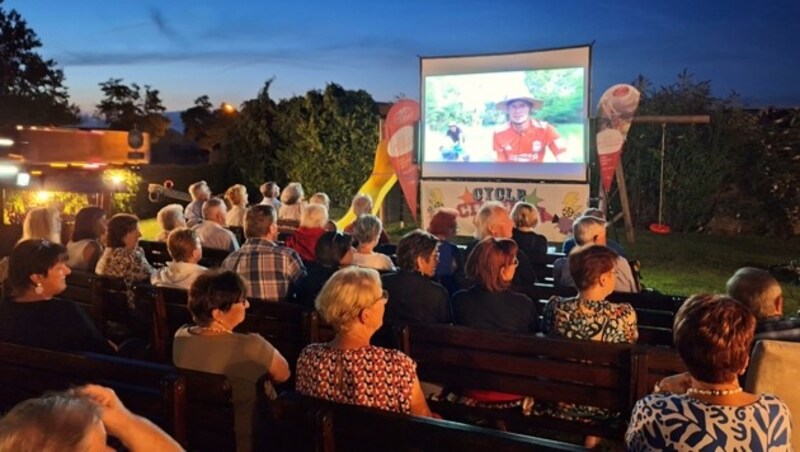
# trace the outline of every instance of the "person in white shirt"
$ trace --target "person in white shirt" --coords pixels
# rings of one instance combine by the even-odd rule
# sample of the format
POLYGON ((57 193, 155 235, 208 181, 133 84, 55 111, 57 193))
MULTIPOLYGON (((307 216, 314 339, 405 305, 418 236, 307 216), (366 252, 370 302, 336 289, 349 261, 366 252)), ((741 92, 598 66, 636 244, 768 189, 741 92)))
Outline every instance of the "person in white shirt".
POLYGON ((359 216, 354 225, 353 232, 353 236, 359 242, 353 257, 353 265, 375 269, 381 271, 396 271, 395 267, 389 256, 379 253, 375 253, 374 249, 377 245, 379 241, 382 229, 382 223, 378 217, 370 214, 365 214, 359 216))
POLYGON ((233 233, 224 227, 227 210, 224 201, 218 198, 212 198, 205 202, 202 211, 204 220, 193 228, 199 237, 203 247, 234 251, 239 249, 239 245, 233 233))
POLYGON ((211 198, 211 192, 206 181, 202 180, 190 185, 188 189, 193 201, 186 206, 184 214, 187 225, 191 227, 197 224, 203 220, 202 208, 205 202, 211 198))
POLYGON ((156 286, 176 288, 188 290, 196 278, 207 270, 207 268, 197 264, 202 258, 202 248, 200 240, 197 234, 194 230, 186 228, 177 228, 170 233, 167 240, 167 249, 173 260, 167 263, 166 267, 157 270, 151 277, 151 283, 156 286))
POLYGON ((230 203, 231 207, 227 213, 225 219, 226 225, 229 227, 242 227, 247 205, 247 190, 245 186, 240 184, 237 184, 229 187, 225 194, 225 199, 230 203))
POLYGON ((260 190, 263 197, 262 201, 259 203, 262 205, 273 205, 278 212, 281 206, 281 202, 278 198, 280 194, 280 188, 276 182, 270 181, 261 185, 260 190))

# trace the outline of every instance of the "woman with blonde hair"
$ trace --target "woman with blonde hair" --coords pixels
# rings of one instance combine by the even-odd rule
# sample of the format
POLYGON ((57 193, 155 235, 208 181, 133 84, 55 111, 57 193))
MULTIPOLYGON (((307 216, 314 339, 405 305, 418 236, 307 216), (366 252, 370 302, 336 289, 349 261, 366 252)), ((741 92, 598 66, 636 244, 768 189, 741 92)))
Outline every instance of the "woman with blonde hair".
POLYGON ((302 350, 297 366, 297 391, 302 394, 341 403, 365 406, 412 415, 432 417, 416 374, 416 366, 411 358, 399 351, 370 345, 370 339, 383 323, 383 315, 389 294, 382 289, 377 271, 358 267, 347 267, 336 272, 326 283, 316 300, 316 307, 325 321, 332 325, 336 333, 332 342, 311 344, 302 350))
POLYGON ((326 231, 325 226, 328 221, 328 215, 327 210, 323 205, 315 204, 308 204, 303 207, 301 217, 299 228, 286 240, 286 246, 295 250, 304 261, 312 261, 316 260, 316 256, 315 251, 318 240, 326 231))
POLYGON ((231 227, 243 227, 243 221, 248 201, 247 194, 247 190, 245 186, 240 184, 236 184, 228 188, 224 196, 226 200, 230 203, 230 207, 225 217, 226 226, 231 227))
POLYGON ((59 210, 53 207, 41 207, 30 210, 23 221, 23 234, 20 241, 32 239, 43 239, 55 243, 61 243, 62 220, 59 210))
POLYGON ((511 212, 511 218, 514 224, 511 237, 517 244, 519 248, 528 258, 534 269, 538 280, 543 281, 549 272, 546 266, 550 261, 547 256, 548 252, 548 242, 546 237, 534 231, 539 222, 539 215, 537 209, 532 204, 525 202, 517 202, 511 212))

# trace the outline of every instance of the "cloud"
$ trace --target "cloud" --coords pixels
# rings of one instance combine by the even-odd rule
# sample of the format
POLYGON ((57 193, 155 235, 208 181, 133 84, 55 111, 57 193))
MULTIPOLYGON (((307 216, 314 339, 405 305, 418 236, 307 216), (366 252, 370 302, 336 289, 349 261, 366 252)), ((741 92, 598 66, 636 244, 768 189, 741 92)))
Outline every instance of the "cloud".
POLYGON ((157 30, 164 36, 171 40, 183 43, 183 39, 177 31, 171 27, 165 19, 162 12, 155 8, 150 8, 149 12, 150 20, 157 30))

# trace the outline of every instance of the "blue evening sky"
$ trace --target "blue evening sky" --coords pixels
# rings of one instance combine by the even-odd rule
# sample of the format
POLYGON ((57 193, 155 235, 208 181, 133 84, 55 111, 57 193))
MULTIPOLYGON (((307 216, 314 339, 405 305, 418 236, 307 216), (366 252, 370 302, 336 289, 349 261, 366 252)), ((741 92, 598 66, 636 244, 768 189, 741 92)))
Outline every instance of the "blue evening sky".
POLYGON ((361 1, 175 0, 168 2, 108 0, 6 0, 3 9, 17 9, 43 41, 42 54, 55 60, 63 67, 72 99, 88 115, 101 97, 98 83, 113 77, 159 89, 168 110, 182 110, 192 105, 194 98, 207 93, 215 105, 224 101, 236 104, 256 96, 264 81, 274 76, 272 97, 281 98, 324 87, 330 81, 351 89, 366 89, 376 100, 390 101, 400 94, 419 99, 419 55, 428 56, 493 53, 570 46, 595 42, 593 50, 593 100, 609 85, 632 80, 642 73, 657 86, 674 82, 684 67, 700 80, 710 79, 716 95, 738 91, 747 105, 800 106, 800 35, 797 31, 800 0, 731 1, 577 0, 544 1, 532 0, 481 1, 477 0, 365 0, 361 1))

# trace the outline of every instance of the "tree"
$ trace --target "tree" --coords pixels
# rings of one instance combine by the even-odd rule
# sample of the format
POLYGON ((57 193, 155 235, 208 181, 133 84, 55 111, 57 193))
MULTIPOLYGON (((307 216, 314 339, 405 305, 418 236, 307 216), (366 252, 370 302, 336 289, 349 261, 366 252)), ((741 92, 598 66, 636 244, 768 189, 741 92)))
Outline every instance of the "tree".
POLYGON ((195 99, 195 106, 181 113, 181 118, 184 124, 184 135, 187 139, 196 142, 202 149, 211 150, 221 145, 227 132, 233 125, 236 119, 238 112, 224 108, 225 103, 218 109, 214 110, 207 94, 195 99))
POLYGON ((348 202, 370 171, 379 137, 378 127, 379 117, 376 103, 368 92, 361 90, 356 91, 346 90, 336 84, 327 84, 324 91, 309 91, 305 97, 297 97, 283 101, 278 106, 279 113, 275 128, 275 142, 279 167, 284 169, 289 179, 302 182, 307 191, 324 191, 338 204, 348 202))
POLYGON ((0 127, 17 124, 48 124, 60 125, 77 123, 79 110, 75 105, 70 104, 63 72, 52 59, 45 60, 34 50, 42 46, 35 32, 28 27, 26 22, 16 10, 5 11, 1 6, 4 0, 0 0, 0 127))
POLYGON ((144 85, 144 96, 140 86, 134 82, 129 86, 123 84, 123 79, 117 78, 111 78, 105 82, 98 83, 105 97, 96 105, 97 109, 96 116, 101 119, 112 129, 129 130, 136 128, 150 134, 151 142, 155 143, 165 134, 171 121, 162 114, 167 110, 162 103, 158 90, 153 89, 148 85, 144 85))
POLYGON ((269 90, 273 79, 268 79, 256 98, 245 102, 230 128, 221 143, 221 149, 225 156, 231 182, 246 184, 251 187, 259 187, 266 179, 274 179, 283 180, 282 173, 278 175, 274 143, 275 134, 273 128, 278 114, 276 104, 269 94, 269 90))

